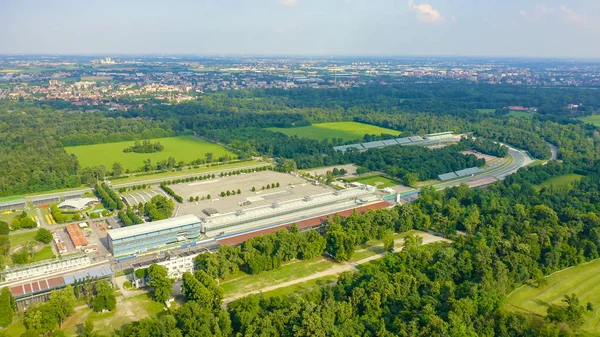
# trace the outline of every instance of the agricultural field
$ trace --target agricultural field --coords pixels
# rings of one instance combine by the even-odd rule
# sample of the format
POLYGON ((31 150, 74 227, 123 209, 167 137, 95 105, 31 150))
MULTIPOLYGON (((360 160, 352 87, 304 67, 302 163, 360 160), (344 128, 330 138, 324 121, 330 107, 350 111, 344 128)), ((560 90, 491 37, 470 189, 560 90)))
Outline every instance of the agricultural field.
POLYGON ((577 174, 568 174, 549 179, 541 184, 536 186, 537 187, 539 188, 544 187, 548 187, 552 186, 554 187, 563 188, 567 187, 573 182, 581 180, 584 176, 577 174))
POLYGON ((82 167, 87 167, 103 165, 110 170, 114 162, 120 162, 125 170, 137 170, 143 166, 143 161, 149 158, 153 163, 173 157, 177 162, 181 161, 188 162, 198 159, 204 159, 206 153, 212 153, 214 160, 226 155, 235 158, 234 154, 223 147, 219 145, 205 141, 199 138, 192 136, 182 136, 178 137, 174 137, 151 139, 152 143, 158 142, 165 147, 162 151, 154 153, 135 153, 131 152, 127 153, 123 152, 124 149, 134 145, 134 141, 67 147, 64 149, 70 154, 76 155, 82 167))
POLYGON ((600 115, 590 115, 592 116, 588 116, 579 118, 581 120, 586 123, 592 124, 592 125, 596 126, 600 126, 600 115))
POLYGON ((318 140, 338 138, 341 138, 345 141, 362 140, 365 134, 374 134, 379 135, 384 134, 400 135, 399 131, 379 127, 367 124, 352 122, 338 122, 334 123, 330 123, 314 124, 310 126, 291 128, 268 128, 268 130, 284 133, 289 136, 295 135, 301 138, 310 138, 318 140))
POLYGON ((382 175, 371 175, 348 180, 350 182, 357 182, 379 188, 385 188, 394 186, 402 184, 401 182, 382 175))
POLYGON ((585 307, 588 302, 592 303, 595 310, 591 312, 587 311, 584 316, 585 322, 582 328, 586 332, 597 334, 600 330, 600 292, 598 288, 600 284, 600 259, 581 265, 563 270, 546 277, 547 284, 538 288, 538 287, 530 285, 525 285, 517 289, 510 294, 507 299, 507 309, 515 311, 519 311, 540 316, 545 316, 548 305, 553 304, 561 305, 564 294, 570 294, 575 293, 579 299, 581 304, 585 307))

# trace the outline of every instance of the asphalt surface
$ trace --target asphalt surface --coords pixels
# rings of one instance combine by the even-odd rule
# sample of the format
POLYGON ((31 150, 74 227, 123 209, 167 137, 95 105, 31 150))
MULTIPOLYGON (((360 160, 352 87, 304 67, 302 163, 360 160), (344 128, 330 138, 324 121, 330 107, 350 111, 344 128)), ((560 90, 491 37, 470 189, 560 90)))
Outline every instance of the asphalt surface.
MULTIPOLYGON (((482 187, 503 179, 507 176, 516 172, 521 168, 527 166, 533 162, 529 156, 525 151, 517 150, 513 148, 509 148, 509 160, 495 167, 486 169, 485 171, 476 175, 457 179, 432 185, 438 190, 441 190, 449 187, 453 187, 465 183, 472 187, 482 187)), ((417 198, 421 190, 417 190, 401 193, 401 198, 406 202, 412 202, 417 198)))

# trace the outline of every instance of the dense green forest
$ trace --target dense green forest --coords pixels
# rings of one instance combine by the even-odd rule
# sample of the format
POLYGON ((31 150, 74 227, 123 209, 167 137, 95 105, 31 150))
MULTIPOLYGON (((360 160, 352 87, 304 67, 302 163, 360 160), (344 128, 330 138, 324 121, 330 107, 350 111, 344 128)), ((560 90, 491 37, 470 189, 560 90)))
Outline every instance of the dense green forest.
MULTIPOLYGON (((503 309, 506 295, 513 289, 526 282, 537 282, 543 275, 600 257, 600 163, 590 169, 593 173, 568 188, 535 189, 532 185, 550 176, 570 170, 561 164, 553 163, 523 170, 507 179, 488 188, 471 190, 465 184, 442 192, 426 188, 416 203, 329 220, 323 239, 316 232, 300 233, 283 231, 248 241, 240 247, 222 247, 218 253, 201 255, 197 262, 202 277, 221 278, 240 269, 252 273, 273 269, 285 261, 326 252, 339 260, 348 260, 358 244, 383 236, 388 231, 402 232, 411 229, 429 230, 445 234, 455 242, 422 247, 417 237, 408 237, 401 253, 386 255, 383 260, 366 265, 357 272, 342 274, 335 285, 304 293, 300 296, 264 298, 260 295, 251 295, 230 304, 226 311, 208 301, 195 302, 199 290, 186 292, 189 301, 173 313, 127 325, 117 333, 121 336, 136 336, 169 329, 170 335, 181 336, 207 334, 217 336, 331 336, 570 336, 578 331, 578 325, 566 315, 553 314, 559 307, 552 307, 553 313, 546 321, 520 313, 508 312, 503 309), (456 235, 457 230, 463 231, 467 235, 456 235)), ((213 282, 203 281, 202 298, 221 298, 213 282)))
MULTIPOLYGON (((400 177, 413 173, 424 179, 455 169, 483 165, 481 161, 458 152, 471 147, 500 156, 504 150, 487 141, 464 143, 438 150, 394 146, 362 152, 334 153, 332 147, 344 143, 339 139, 319 141, 292 137, 262 129, 269 126, 292 127, 318 122, 352 120, 390 128, 410 135, 446 131, 471 133, 478 138, 501 141, 526 150, 539 159, 551 157, 548 143, 558 146, 560 162, 526 168, 484 189, 470 189, 465 184, 439 192, 425 187, 415 203, 328 220, 322 234, 315 232, 299 233, 294 229, 250 240, 238 247, 222 247, 217 254, 200 255, 197 273, 185 275, 183 290, 188 301, 176 309, 126 325, 116 331, 119 336, 568 336, 579 331, 576 323, 555 309, 547 320, 503 310, 506 295, 521 284, 541 282, 543 275, 600 257, 600 137, 596 128, 575 121, 561 108, 575 100, 593 109, 600 106, 600 97, 591 90, 448 84, 400 84, 391 86, 370 86, 345 90, 261 90, 209 94, 197 102, 178 105, 158 105, 127 112, 72 112, 26 102, 0 102, 0 138, 0 153, 5 160, 0 162, 0 195, 76 186, 95 174, 81 169, 75 157, 67 155, 61 146, 134 139, 142 133, 146 139, 191 131, 231 146, 242 156, 264 154, 294 160, 299 169, 352 162, 400 177), (230 304, 226 310, 219 305, 223 294, 215 280, 240 271, 254 274, 278 268, 284 262, 326 254, 338 261, 350 260, 357 246, 372 239, 382 239, 392 231, 405 232, 413 228, 443 234, 454 242, 422 246, 417 237, 408 236, 401 253, 386 255, 382 260, 362 266, 358 272, 341 274, 336 284, 291 297, 248 296, 230 304), (516 119, 501 113, 486 115, 475 112, 476 108, 496 109, 509 105, 539 106, 539 114, 530 119, 516 119), (546 179, 573 172, 586 176, 566 188, 536 187, 546 179)), ((168 217, 173 211, 173 203, 157 197, 143 211, 154 219, 168 217)), ((107 198, 112 198, 100 185, 97 191, 107 198)), ((33 328, 33 313, 26 320, 33 328)), ((172 288, 164 276, 165 290, 172 288)), ((152 295, 161 300, 169 294, 152 295)))
MULTIPOLYGON (((406 136, 445 131, 472 133, 477 137, 500 141, 528 151, 534 158, 545 159, 550 158, 549 142, 559 147, 559 159, 567 160, 583 169, 599 158, 600 150, 596 128, 570 118, 590 113, 600 105, 595 91, 573 88, 537 88, 446 83, 442 84, 398 84, 387 86, 374 85, 348 89, 309 89, 221 92, 204 95, 197 101, 173 105, 152 105, 130 111, 76 110, 71 105, 53 103, 0 101, 0 158, 0 196, 37 192, 95 184, 96 177, 113 173, 103 167, 81 168, 76 157, 66 153, 61 147, 162 137, 194 132, 205 138, 229 145, 242 159, 254 155, 267 155, 295 160, 300 169, 347 163, 351 159, 333 151, 332 146, 345 144, 340 138, 321 141, 291 137, 263 129, 267 127, 297 127, 319 122, 358 121, 401 131, 406 136), (541 110, 531 119, 519 119, 501 114, 483 114, 473 110, 481 108, 498 109, 509 105, 536 106, 541 110), (563 108, 572 102, 584 103, 585 110, 573 112, 563 108)), ((364 139, 370 141, 378 137, 368 136, 364 139)))

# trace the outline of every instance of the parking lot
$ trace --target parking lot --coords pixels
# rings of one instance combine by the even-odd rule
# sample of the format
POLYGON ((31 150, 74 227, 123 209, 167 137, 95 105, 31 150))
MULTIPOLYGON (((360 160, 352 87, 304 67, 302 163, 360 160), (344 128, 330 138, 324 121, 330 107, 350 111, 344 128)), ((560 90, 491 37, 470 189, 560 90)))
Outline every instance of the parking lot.
POLYGON ((207 215, 202 212, 203 209, 214 208, 220 213, 234 212, 241 209, 266 205, 270 205, 274 203, 327 193, 331 193, 332 189, 321 186, 316 186, 304 179, 289 174, 265 171, 227 177, 218 177, 211 180, 169 185, 177 194, 182 196, 184 200, 183 204, 178 205, 177 215, 192 214, 202 217, 207 215), (189 202, 189 197, 204 196, 211 194, 211 199, 189 202), (241 194, 221 197, 221 192, 231 190, 236 191, 241 189, 241 194), (262 190, 263 186, 280 183, 279 187, 262 190), (252 187, 256 187, 256 192, 251 191, 252 187))
POLYGON ((145 203, 149 202, 152 198, 157 195, 161 195, 169 197, 160 187, 156 186, 151 189, 147 190, 139 191, 134 191, 121 195, 125 199, 125 203, 130 206, 134 205, 138 205, 140 203, 145 203))

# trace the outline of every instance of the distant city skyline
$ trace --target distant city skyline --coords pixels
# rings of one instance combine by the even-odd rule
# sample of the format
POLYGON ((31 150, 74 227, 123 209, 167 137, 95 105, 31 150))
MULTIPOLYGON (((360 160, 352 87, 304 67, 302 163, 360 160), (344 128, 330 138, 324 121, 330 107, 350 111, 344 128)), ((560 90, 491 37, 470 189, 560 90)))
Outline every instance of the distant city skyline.
POLYGON ((0 54, 111 55, 198 55, 263 56, 270 55, 293 56, 428 56, 582 58, 600 58, 600 46, 596 42, 600 32, 600 1, 590 0, 491 1, 461 0, 446 1, 440 0, 249 0, 180 0, 169 3, 157 0, 105 1, 91 3, 73 0, 58 0, 50 2, 38 0, 5 0, 0 2, 0 20, 5 24, 0 35, 0 54))

